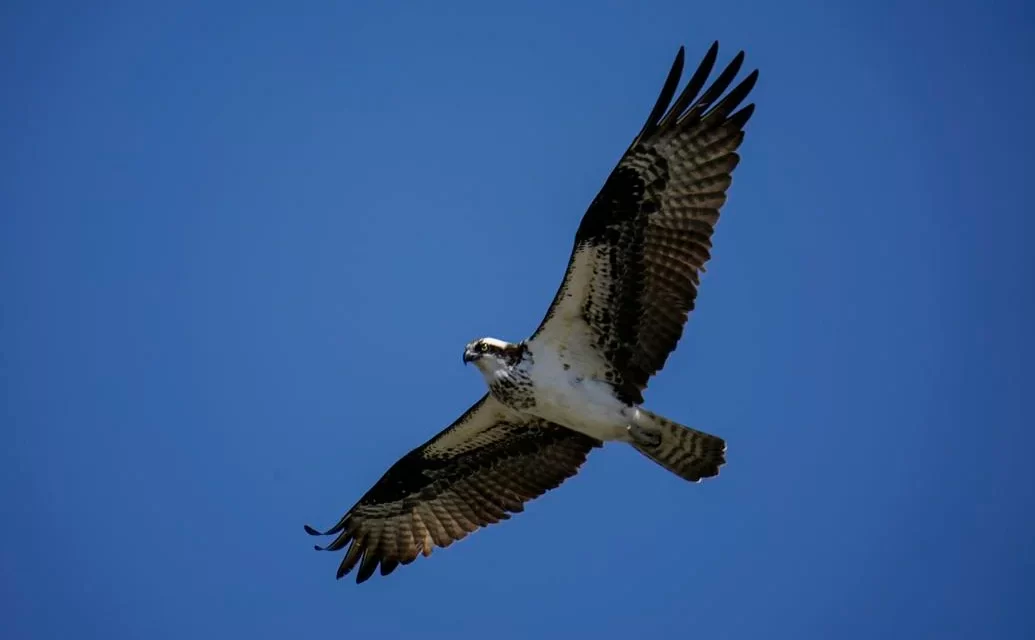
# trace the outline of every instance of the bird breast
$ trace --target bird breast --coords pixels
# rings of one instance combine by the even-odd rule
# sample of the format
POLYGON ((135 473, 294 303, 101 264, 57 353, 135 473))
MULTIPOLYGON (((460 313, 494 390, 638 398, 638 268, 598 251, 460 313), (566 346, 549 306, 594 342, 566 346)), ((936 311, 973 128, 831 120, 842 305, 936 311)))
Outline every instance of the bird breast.
POLYGON ((528 371, 535 397, 535 404, 531 412, 543 418, 602 440, 611 440, 622 437, 628 424, 627 411, 628 407, 615 396, 612 384, 585 375, 575 363, 570 363, 553 353, 549 352, 537 355, 528 371))

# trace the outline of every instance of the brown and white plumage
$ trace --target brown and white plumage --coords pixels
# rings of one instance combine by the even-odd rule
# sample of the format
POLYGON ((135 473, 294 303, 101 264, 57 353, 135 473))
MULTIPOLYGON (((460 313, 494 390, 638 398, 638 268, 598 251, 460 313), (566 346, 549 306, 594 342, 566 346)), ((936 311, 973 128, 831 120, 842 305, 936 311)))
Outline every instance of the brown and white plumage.
POLYGON ((743 64, 743 52, 738 53, 710 87, 695 102, 694 97, 701 90, 716 61, 718 46, 715 42, 671 108, 666 112, 682 73, 684 52, 681 48, 660 95, 648 119, 587 210, 578 229, 567 271, 553 302, 533 339, 589 350, 601 358, 602 373, 632 402, 640 403, 649 378, 662 368, 681 336, 690 311, 694 308, 700 274, 710 258, 711 238, 740 156, 736 152, 744 137, 743 128, 753 112, 754 104, 735 111, 758 79, 755 70, 719 101, 743 64))
MULTIPOLYGON (((464 361, 477 365, 490 391, 448 428, 403 457, 325 534, 337 536, 322 550, 345 551, 337 573, 339 579, 357 567, 357 583, 369 579, 379 567, 382 575, 484 527, 523 510, 524 504, 575 475, 591 450, 607 441, 622 441, 689 482, 717 475, 727 447, 721 438, 680 425, 640 407, 649 378, 660 370, 678 342, 695 301, 701 273, 710 257, 712 234, 739 158, 737 152, 754 105, 738 108, 758 79, 754 71, 724 96, 743 64, 740 52, 702 94, 717 57, 716 42, 674 102, 685 59, 681 47, 652 113, 587 210, 579 226, 565 276, 539 328, 528 340, 513 344, 487 337, 465 346, 464 361)), ((307 525, 309 534, 322 534, 307 525)))
POLYGON ((525 503, 556 487, 577 472, 591 449, 601 446, 601 442, 577 432, 510 409, 486 394, 452 425, 396 462, 384 475, 334 526, 322 533, 306 527, 312 535, 337 535, 329 545, 317 548, 333 551, 347 549, 337 573, 339 579, 358 565, 357 582, 366 581, 380 565, 381 575, 389 574, 400 564, 410 564, 419 554, 430 555, 435 546, 446 547, 479 528, 495 523, 523 510, 525 503))

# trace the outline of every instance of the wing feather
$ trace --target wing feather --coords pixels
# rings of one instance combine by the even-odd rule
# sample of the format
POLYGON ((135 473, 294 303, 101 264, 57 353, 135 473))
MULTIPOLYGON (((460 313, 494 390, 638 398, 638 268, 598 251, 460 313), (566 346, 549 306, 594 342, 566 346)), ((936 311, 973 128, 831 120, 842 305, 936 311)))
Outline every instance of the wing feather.
POLYGON ((700 277, 711 257, 712 236, 739 160, 737 150, 744 140, 743 128, 754 111, 751 103, 736 111, 757 82, 758 71, 753 71, 727 92, 744 64, 744 53, 739 51, 708 87, 704 88, 717 60, 718 43, 713 43, 676 101, 669 106, 683 71, 684 51, 681 47, 650 116, 589 207, 578 228, 567 270, 548 312, 530 340, 553 343, 555 347, 577 351, 596 376, 613 381, 626 401, 640 403, 649 378, 662 368, 681 337, 690 312, 694 309, 700 277))
POLYGON ((330 544, 316 549, 346 551, 337 571, 338 579, 356 569, 356 582, 368 580, 380 568, 381 575, 388 575, 401 564, 410 564, 419 554, 430 555, 433 547, 447 547, 481 528, 510 518, 510 514, 523 511, 525 503, 560 485, 566 479, 576 474, 591 449, 601 446, 600 441, 537 418, 512 411, 487 394, 452 425, 396 462, 370 490, 331 528, 321 533, 306 525, 309 534, 337 536, 330 544))

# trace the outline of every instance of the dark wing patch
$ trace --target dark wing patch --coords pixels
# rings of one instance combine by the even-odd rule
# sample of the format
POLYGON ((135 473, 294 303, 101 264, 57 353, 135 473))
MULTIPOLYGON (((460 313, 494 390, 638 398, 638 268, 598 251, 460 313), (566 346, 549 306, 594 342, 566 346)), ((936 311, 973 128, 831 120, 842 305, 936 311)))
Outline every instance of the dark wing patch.
POLYGON ((669 108, 683 70, 684 50, 680 50, 650 116, 589 207, 578 228, 566 275, 550 308, 532 339, 552 333, 552 338, 570 344, 575 326, 590 327, 591 344, 585 345, 604 359, 608 377, 628 402, 640 402, 649 378, 662 368, 681 337, 689 313, 694 309, 700 275, 710 257, 712 235, 739 159, 736 152, 744 138, 743 128, 753 112, 753 103, 735 111, 758 80, 755 70, 719 101, 738 73, 745 57, 741 51, 698 98, 717 59, 718 43, 713 44, 683 91, 669 108))
POLYGON ((412 563, 419 554, 430 555, 434 546, 446 547, 477 529, 509 518, 511 514, 523 511, 525 503, 560 485, 564 480, 576 474, 591 449, 601 446, 600 441, 551 423, 510 411, 487 394, 446 430, 398 460, 370 490, 331 528, 321 533, 306 525, 305 530, 312 535, 337 535, 330 544, 317 550, 346 551, 336 575, 339 579, 357 567, 356 583, 367 581, 379 566, 381 575, 388 575, 400 565, 412 563))

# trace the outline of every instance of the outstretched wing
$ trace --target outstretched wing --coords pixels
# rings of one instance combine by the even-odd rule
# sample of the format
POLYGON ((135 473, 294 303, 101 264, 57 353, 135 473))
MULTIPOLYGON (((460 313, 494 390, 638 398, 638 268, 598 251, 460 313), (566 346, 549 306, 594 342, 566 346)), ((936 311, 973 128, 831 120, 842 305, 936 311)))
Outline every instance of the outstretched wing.
POLYGON ((521 512, 527 502, 560 485, 566 479, 576 474, 592 448, 602 446, 600 441, 546 421, 512 411, 487 394, 452 425, 396 462, 384 475, 333 527, 321 533, 306 525, 305 530, 313 535, 338 535, 330 544, 317 550, 346 550, 336 575, 340 579, 358 565, 357 584, 370 578, 379 564, 381 575, 390 574, 400 564, 410 564, 419 554, 430 555, 434 546, 446 547, 479 528, 510 518, 511 513, 521 512))
POLYGON ((651 376, 661 369, 679 340, 697 294, 699 275, 710 257, 711 237, 739 158, 736 151, 744 139, 743 128, 753 112, 753 103, 735 111, 756 83, 755 70, 720 100, 742 66, 743 52, 738 53, 707 90, 697 97, 713 68, 719 47, 716 41, 670 109, 683 69, 684 51, 681 47, 660 95, 644 126, 623 156, 582 218, 564 279, 547 314, 531 340, 550 342, 557 348, 579 351, 586 366, 600 365, 595 374, 609 379, 629 402, 642 402, 642 392, 651 376))

